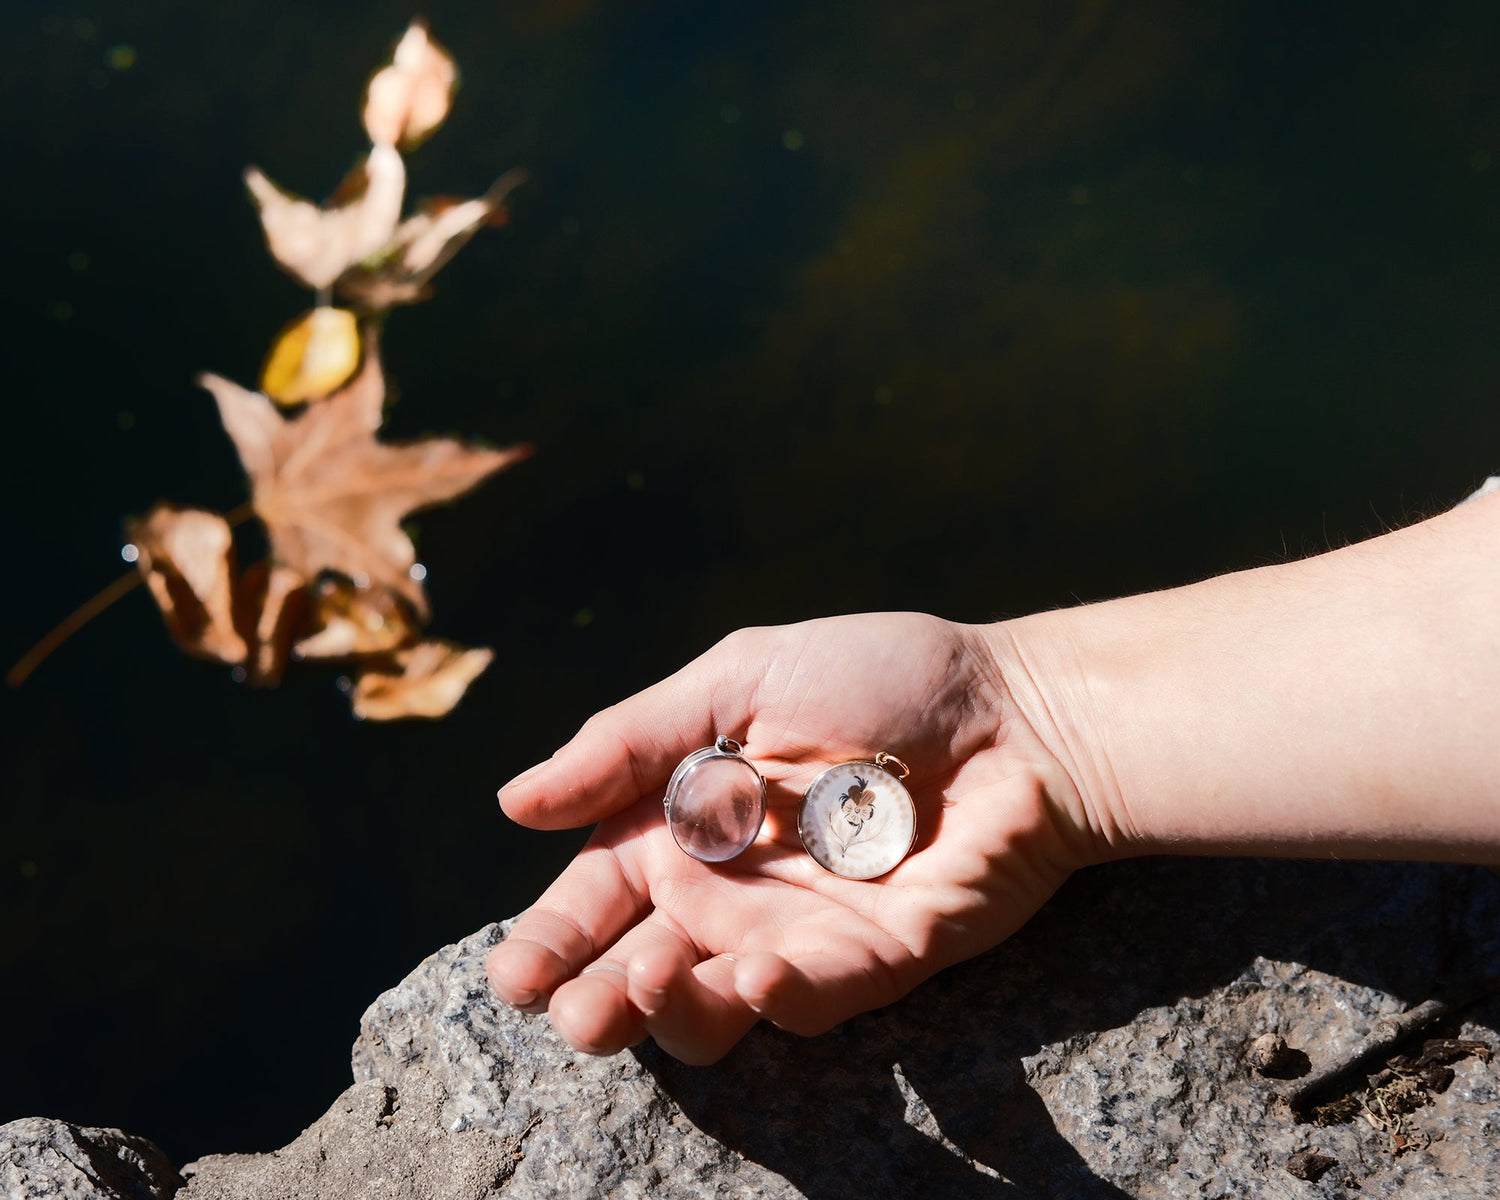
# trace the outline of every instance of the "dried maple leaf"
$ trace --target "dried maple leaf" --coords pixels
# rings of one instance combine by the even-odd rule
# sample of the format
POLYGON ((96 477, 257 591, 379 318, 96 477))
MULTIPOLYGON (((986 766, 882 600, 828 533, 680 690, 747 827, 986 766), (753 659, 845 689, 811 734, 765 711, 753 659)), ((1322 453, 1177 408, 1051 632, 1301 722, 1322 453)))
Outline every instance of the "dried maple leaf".
POLYGON ((360 677, 353 688, 351 699, 354 715, 362 719, 387 720, 408 717, 438 718, 447 714, 461 698, 474 679, 485 670, 493 658, 493 651, 487 648, 465 648, 438 641, 427 641, 398 652, 392 657, 399 672, 370 667, 360 677))
POLYGON ((417 628, 407 603, 390 589, 378 587, 359 588, 344 578, 330 577, 319 582, 313 593, 312 602, 316 632, 294 644, 294 652, 301 659, 343 658, 386 653, 416 641, 417 628))
POLYGON ((283 417, 265 396, 210 373, 199 378, 217 401, 223 425, 235 445, 251 483, 253 507, 268 529, 273 560, 311 580, 326 570, 342 574, 358 584, 386 586, 405 597, 423 619, 429 611, 423 587, 411 574, 416 551, 399 524, 408 513, 453 499, 495 471, 528 457, 529 445, 497 450, 476 448, 451 439, 433 438, 401 445, 376 441, 385 389, 374 333, 367 332, 363 368, 343 389, 292 418, 283 417))
POLYGON ((493 658, 492 651, 415 640, 429 610, 411 541, 400 526, 406 514, 456 498, 493 472, 530 455, 529 445, 491 451, 441 437, 394 445, 377 440, 386 389, 372 326, 328 302, 335 285, 365 308, 380 310, 425 297, 430 279, 482 225, 502 219, 505 196, 526 176, 511 171, 477 199, 432 206, 401 223, 407 171, 397 147, 416 146, 447 117, 458 76, 454 62, 417 19, 406 30, 387 65, 370 80, 362 116, 374 146, 321 207, 283 190, 253 166, 244 172, 270 251, 282 268, 318 293, 316 307, 281 330, 265 361, 258 393, 211 373, 199 380, 212 393, 251 484, 251 504, 229 517, 162 504, 130 527, 140 574, 119 579, 70 616, 9 671, 6 681, 16 687, 57 645, 143 579, 161 609, 170 634, 189 653, 235 665, 238 678, 277 683, 294 647, 300 657, 344 657, 370 664, 352 691, 356 715, 373 719, 446 714, 493 658), (237 575, 232 526, 252 510, 264 522, 270 541, 270 558, 237 575), (319 400, 291 418, 279 413, 271 401, 291 407, 319 400))
POLYGON ((269 250, 282 268, 318 292, 328 288, 349 268, 386 247, 396 231, 404 197, 406 177, 404 163, 393 145, 375 145, 364 161, 340 187, 338 201, 322 207, 280 189, 256 167, 247 168, 244 178, 258 209, 269 250))
POLYGON ((388 246, 381 253, 353 266, 336 281, 339 295, 373 310, 421 301, 431 294, 427 283, 480 228, 495 219, 510 192, 527 180, 527 173, 518 169, 505 173, 483 196, 412 216, 401 223, 388 246))
POLYGON ((367 131, 373 143, 397 144, 408 150, 421 143, 447 116, 457 81, 457 69, 452 57, 431 39, 423 22, 414 19, 396 46, 391 63, 376 73, 369 83, 362 116, 367 131))
POLYGON ((127 535, 138 551, 137 565, 158 605, 172 639, 189 654, 231 664, 243 663, 250 650, 236 626, 233 540, 229 524, 218 513, 182 508, 159 503, 143 518, 127 523, 127 535))

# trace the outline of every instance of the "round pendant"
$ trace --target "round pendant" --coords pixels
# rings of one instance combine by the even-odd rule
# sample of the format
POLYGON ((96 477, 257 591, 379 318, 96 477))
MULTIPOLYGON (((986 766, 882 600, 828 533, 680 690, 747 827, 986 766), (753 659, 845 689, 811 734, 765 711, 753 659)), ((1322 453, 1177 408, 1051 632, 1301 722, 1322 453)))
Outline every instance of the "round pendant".
MULTIPOLYGON (((910 794, 900 779, 883 765, 872 760, 841 763, 821 773, 807 789, 799 809, 798 823, 801 839, 809 855, 827 870, 842 877, 859 880, 874 879, 892 870, 910 851, 916 834, 915 806, 910 794)), ((898 761, 881 754, 883 761, 898 761)))
POLYGON ((766 812, 765 782, 757 770, 744 758, 740 744, 722 735, 713 746, 692 753, 679 764, 669 783, 663 800, 668 826, 680 850, 697 860, 711 863, 727 861, 742 853, 756 839, 766 812))

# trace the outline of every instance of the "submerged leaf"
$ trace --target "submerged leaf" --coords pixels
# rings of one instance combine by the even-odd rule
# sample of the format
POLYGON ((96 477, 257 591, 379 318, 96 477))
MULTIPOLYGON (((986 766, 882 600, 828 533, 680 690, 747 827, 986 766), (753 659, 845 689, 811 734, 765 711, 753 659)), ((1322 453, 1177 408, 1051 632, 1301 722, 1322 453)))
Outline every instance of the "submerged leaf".
POLYGON ((231 664, 244 662, 248 654, 247 643, 235 626, 234 553, 231 529, 223 517, 216 513, 159 504, 142 519, 128 523, 126 532, 139 551, 137 564, 175 642, 190 654, 231 664))
POLYGON ((274 560, 310 579, 330 570, 361 584, 387 586, 407 599, 423 619, 429 610, 421 583, 411 576, 416 553, 400 522, 411 512, 456 498, 493 472, 530 456, 529 445, 497 450, 475 448, 452 439, 436 438, 403 444, 384 444, 373 437, 380 423, 384 381, 373 333, 369 334, 361 371, 339 392, 288 420, 263 396, 215 375, 204 374, 199 381, 216 397, 224 427, 235 444, 252 486, 252 504, 268 530, 274 560))
POLYGON ((282 190, 254 166, 245 171, 245 181, 258 208, 268 247, 280 266, 314 290, 328 289, 349 267, 381 251, 390 242, 399 221, 405 190, 405 167, 399 154, 392 145, 376 145, 341 187, 338 200, 322 208, 282 190))
POLYGON ((385 587, 358 587, 343 578, 327 578, 319 582, 313 594, 313 619, 318 630, 295 644, 295 653, 300 658, 340 658, 387 653, 416 640, 417 627, 407 603, 396 593, 385 587))
POLYGON ((428 282, 483 225, 494 222, 510 192, 526 180, 526 172, 515 169, 505 174, 482 196, 418 214, 402 222, 382 254, 353 267, 338 280, 337 289, 344 298, 376 310, 423 300, 429 293, 428 282))
POLYGON ((393 657, 397 671, 372 667, 361 674, 354 687, 351 698, 354 714, 361 719, 388 720, 406 717, 438 718, 444 716, 458 703, 473 680, 487 668, 493 658, 493 651, 487 648, 465 648, 438 641, 427 641, 398 652, 393 657))
POLYGON ((262 391, 280 404, 291 405, 324 397, 349 380, 359 365, 360 343, 357 320, 351 311, 327 306, 317 306, 286 326, 277 337, 263 367, 261 381, 262 391))
POLYGON ((422 142, 447 116, 457 81, 457 70, 453 58, 429 37, 425 24, 418 20, 412 22, 396 47, 391 64, 381 69, 369 82, 362 118, 372 142, 399 145, 404 149, 411 149, 422 142))

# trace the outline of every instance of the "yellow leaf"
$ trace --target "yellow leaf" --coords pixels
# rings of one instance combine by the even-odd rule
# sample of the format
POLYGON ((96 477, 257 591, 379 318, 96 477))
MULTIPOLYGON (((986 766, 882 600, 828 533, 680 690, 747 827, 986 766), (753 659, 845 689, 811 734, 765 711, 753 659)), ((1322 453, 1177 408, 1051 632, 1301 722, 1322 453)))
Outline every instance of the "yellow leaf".
POLYGON ((360 341, 357 320, 349 310, 323 306, 312 309, 284 328, 273 345, 262 371, 261 388, 266 395, 282 405, 291 405, 328 396, 350 379, 359 365, 360 341))

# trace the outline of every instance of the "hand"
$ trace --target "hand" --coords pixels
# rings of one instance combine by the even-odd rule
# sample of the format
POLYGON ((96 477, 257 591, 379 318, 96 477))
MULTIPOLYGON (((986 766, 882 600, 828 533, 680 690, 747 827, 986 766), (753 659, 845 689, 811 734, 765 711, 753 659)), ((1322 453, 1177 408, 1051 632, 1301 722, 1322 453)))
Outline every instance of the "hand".
POLYGON ((547 1011, 556 1030, 578 1050, 609 1055, 650 1036, 677 1058, 698 1064, 718 1060, 761 1017, 802 1035, 823 1032, 853 1014, 890 1003, 940 969, 993 946, 1018 928, 1089 854, 1075 789, 1010 699, 993 632, 914 614, 881 614, 737 632, 669 679, 597 715, 557 754, 500 791, 504 811, 523 824, 549 829, 601 822, 587 846, 491 954, 488 974, 500 998, 529 1012, 547 1011), (909 763, 919 832, 912 853, 881 880, 851 881, 828 873, 804 852, 796 828, 803 789, 826 767, 883 750, 909 763), (680 851, 665 824, 660 797, 677 762, 721 734, 737 739, 767 782, 767 816, 760 837, 743 855, 725 864, 703 864, 680 851))

